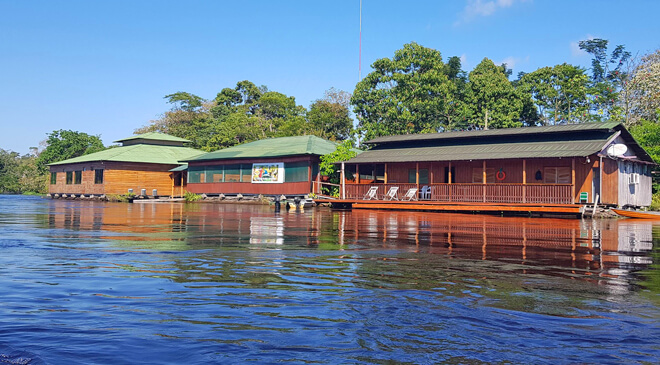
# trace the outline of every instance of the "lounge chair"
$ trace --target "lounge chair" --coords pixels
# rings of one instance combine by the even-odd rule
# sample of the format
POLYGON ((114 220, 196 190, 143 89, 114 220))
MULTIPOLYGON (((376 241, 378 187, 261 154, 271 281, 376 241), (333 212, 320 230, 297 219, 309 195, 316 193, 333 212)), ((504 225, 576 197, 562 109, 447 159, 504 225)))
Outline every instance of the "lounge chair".
POLYGON ((389 191, 387 193, 384 198, 384 200, 399 200, 397 194, 399 187, 395 186, 396 187, 390 187, 389 191))
POLYGON ((402 201, 407 201, 418 200, 417 197, 418 188, 410 188, 406 193, 401 200, 402 201))
POLYGON ((420 199, 425 200, 430 200, 431 198, 431 187, 429 186, 424 186, 421 188, 420 195, 420 199))
POLYGON ((377 193, 378 187, 371 186, 363 198, 363 200, 368 200, 377 199, 377 193))

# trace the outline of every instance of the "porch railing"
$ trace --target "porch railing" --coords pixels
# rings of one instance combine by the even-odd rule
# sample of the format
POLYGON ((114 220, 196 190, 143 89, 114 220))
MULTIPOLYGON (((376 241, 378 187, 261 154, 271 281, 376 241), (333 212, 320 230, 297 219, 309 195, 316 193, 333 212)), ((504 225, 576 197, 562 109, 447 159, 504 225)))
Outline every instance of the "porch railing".
POLYGON ((478 184, 456 183, 454 184, 428 184, 424 185, 410 184, 346 184, 345 188, 346 194, 346 199, 363 199, 370 187, 378 186, 377 199, 381 200, 391 187, 398 186, 398 198, 403 197, 410 188, 418 188, 418 200, 449 202, 481 202, 504 203, 536 203, 559 204, 571 204, 575 201, 572 196, 572 184, 478 184), (422 189, 425 185, 430 187, 430 194, 423 194, 422 189))

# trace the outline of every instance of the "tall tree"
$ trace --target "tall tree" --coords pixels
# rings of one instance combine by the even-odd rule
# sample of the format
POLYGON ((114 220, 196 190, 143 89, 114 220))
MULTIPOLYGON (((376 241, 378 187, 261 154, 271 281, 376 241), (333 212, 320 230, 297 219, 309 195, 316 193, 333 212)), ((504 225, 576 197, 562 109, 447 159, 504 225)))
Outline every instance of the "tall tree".
POLYGON ((518 127, 522 125, 520 120, 523 107, 523 102, 501 67, 496 66, 490 59, 484 58, 469 75, 468 87, 469 91, 468 99, 472 109, 472 115, 469 127, 486 129, 493 128, 501 128, 518 127))
POLYGON ((441 114, 442 110, 448 107, 448 103, 454 95, 456 85, 449 80, 446 67, 439 51, 425 47, 413 42, 396 51, 393 59, 385 58, 376 60, 372 65, 373 71, 358 83, 351 99, 354 111, 359 121, 359 129, 366 139, 384 135, 433 132, 446 128, 446 121, 441 114))
POLYGON ((626 61, 631 57, 630 52, 626 51, 624 45, 617 45, 608 58, 607 54, 609 41, 604 39, 597 38, 578 42, 579 48, 592 55, 591 69, 592 73, 589 95, 591 114, 593 120, 612 120, 622 119, 622 112, 617 104, 619 91, 623 80, 626 79, 626 75, 622 72, 626 61))
POLYGON ((46 147, 39 155, 37 161, 37 165, 40 172, 45 173, 48 169, 46 165, 52 163, 84 155, 100 151, 105 149, 99 135, 91 135, 81 132, 66 130, 56 130, 49 134, 48 137, 44 143, 46 147))
POLYGON ((347 92, 331 88, 325 92, 324 98, 315 101, 310 105, 310 109, 307 113, 307 118, 311 131, 310 133, 326 139, 335 140, 344 140, 349 138, 353 132, 353 121, 350 116, 349 105, 351 95, 347 92))
POLYGON ((517 84, 520 90, 530 95, 538 107, 541 124, 545 125, 561 123, 573 123, 586 121, 587 103, 586 99, 588 86, 588 80, 583 69, 569 64, 562 64, 551 67, 544 67, 530 73, 524 74, 517 84))
POLYGON ((660 50, 657 50, 644 56, 637 62, 632 62, 629 66, 629 74, 622 86, 620 101, 626 118, 626 124, 630 126, 640 123, 645 120, 658 122, 658 111, 660 111, 660 50))

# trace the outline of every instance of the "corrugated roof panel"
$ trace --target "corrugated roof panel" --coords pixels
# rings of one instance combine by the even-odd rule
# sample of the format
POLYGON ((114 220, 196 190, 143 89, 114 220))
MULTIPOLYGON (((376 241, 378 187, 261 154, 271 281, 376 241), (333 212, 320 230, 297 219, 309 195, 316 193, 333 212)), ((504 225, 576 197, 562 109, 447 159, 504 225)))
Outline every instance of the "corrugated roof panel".
POLYGON ((337 143, 314 136, 294 136, 292 137, 285 137, 265 139, 231 147, 208 153, 190 160, 193 161, 250 158, 256 158, 275 157, 295 155, 323 155, 336 151, 337 143))
POLYGON ((141 163, 175 164, 179 164, 179 161, 194 157, 204 153, 203 151, 184 147, 137 144, 138 145, 125 146, 110 148, 106 150, 50 164, 51 165, 60 165, 74 163, 101 161, 130 162, 141 163))
POLYGON ((459 145, 428 147, 406 148, 383 148, 365 151, 347 162, 353 163, 415 162, 428 161, 455 161, 530 158, 565 157, 574 157, 587 156, 601 151, 608 139, 602 140, 537 142, 531 143, 510 143, 459 145))
POLYGON ((189 140, 182 138, 177 137, 162 133, 154 132, 150 132, 148 133, 140 134, 114 141, 116 143, 133 140, 137 139, 156 140, 164 141, 179 142, 190 142, 189 140))
POLYGON ((454 131, 439 133, 416 134, 389 136, 378 137, 363 143, 367 144, 379 144, 384 143, 446 139, 467 138, 479 138, 499 136, 508 136, 532 134, 561 133, 568 133, 578 131, 603 130, 609 130, 621 125, 617 122, 600 122, 596 123, 589 123, 533 127, 492 129, 488 130, 460 131, 454 131))

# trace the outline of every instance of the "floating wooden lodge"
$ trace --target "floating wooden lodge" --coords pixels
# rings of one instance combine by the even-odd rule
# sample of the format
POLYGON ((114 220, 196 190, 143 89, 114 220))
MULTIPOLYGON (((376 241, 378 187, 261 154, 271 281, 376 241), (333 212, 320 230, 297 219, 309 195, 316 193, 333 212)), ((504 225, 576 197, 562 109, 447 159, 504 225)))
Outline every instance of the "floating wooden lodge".
POLYGON ((337 143, 314 136, 296 136, 290 137, 270 138, 223 149, 185 160, 188 164, 188 190, 195 193, 210 195, 231 195, 235 194, 250 195, 268 195, 303 196, 313 192, 321 178, 319 171, 320 156, 336 151, 337 143))
POLYGON ((626 129, 619 123, 608 122, 568 125, 404 135, 380 137, 364 143, 373 147, 341 165, 343 173, 340 200, 319 200, 339 205, 350 205, 354 208, 405 209, 426 210, 567 213, 580 213, 585 205, 601 204, 611 206, 647 207, 651 204, 651 169, 655 162, 637 143, 626 129))
POLYGON ((155 195, 166 196, 183 195, 186 182, 185 175, 185 165, 179 161, 205 153, 185 146, 188 140, 160 133, 146 133, 115 141, 122 144, 122 146, 50 164, 50 179, 49 192, 51 196, 76 196, 85 195, 100 196, 108 194, 125 194, 132 192, 137 195, 155 195))

